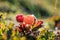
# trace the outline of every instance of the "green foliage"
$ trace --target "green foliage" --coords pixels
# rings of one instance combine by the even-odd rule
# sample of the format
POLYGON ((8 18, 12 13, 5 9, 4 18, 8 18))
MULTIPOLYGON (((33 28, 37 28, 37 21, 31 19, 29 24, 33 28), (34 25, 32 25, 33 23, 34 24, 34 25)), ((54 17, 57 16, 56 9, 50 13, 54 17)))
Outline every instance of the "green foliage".
POLYGON ((38 18, 44 17, 48 17, 51 16, 51 12, 50 12, 43 7, 37 4, 34 4, 33 2, 33 4, 27 0, 0 0, 6 2, 7 1, 11 6, 11 7, 10 7, 8 8, 9 7, 4 7, 0 8, 0 11, 3 11, 4 13, 4 11, 8 13, 11 12, 15 13, 15 11, 19 11, 20 11, 19 8, 20 9, 24 12, 27 12, 29 14, 33 14, 38 18), (15 8, 16 6, 18 9, 18 10, 16 9, 17 10, 13 10, 15 9, 13 8, 14 9, 10 8, 13 7, 13 4, 15 8))
POLYGON ((0 1, 6 2, 7 1, 12 4, 16 3, 13 1, 15 0, 2 0, 0 1))
POLYGON ((39 36, 38 34, 37 40, 54 40, 55 36, 56 35, 52 32, 54 31, 50 31, 50 32, 47 30, 48 31, 43 34, 45 35, 41 35, 41 32, 39 36))
POLYGON ((34 15, 38 18, 42 17, 46 17, 51 16, 49 12, 44 8, 41 6, 34 4, 29 3, 25 1, 20 1, 20 7, 21 5, 24 9, 23 10, 29 13, 34 14, 36 14, 34 15))
POLYGON ((3 12, 7 12, 7 13, 11 12, 15 13, 15 10, 10 9, 12 8, 4 7, 0 7, 0 11, 3 12))

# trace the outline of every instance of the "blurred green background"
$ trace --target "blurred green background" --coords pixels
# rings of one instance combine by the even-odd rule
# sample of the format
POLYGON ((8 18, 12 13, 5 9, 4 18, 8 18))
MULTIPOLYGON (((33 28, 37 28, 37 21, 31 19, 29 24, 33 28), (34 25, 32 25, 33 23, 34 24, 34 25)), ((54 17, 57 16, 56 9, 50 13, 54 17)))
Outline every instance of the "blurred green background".
POLYGON ((0 12, 7 12, 9 15, 11 16, 11 15, 14 15, 18 13, 22 13, 24 14, 27 15, 27 14, 34 14, 37 18, 47 18, 47 17, 50 17, 54 15, 59 15, 59 11, 60 11, 60 0, 57 0, 57 5, 55 10, 55 2, 56 2, 56 0, 0 0, 0 12), (10 15, 10 14, 12 14, 10 15))

